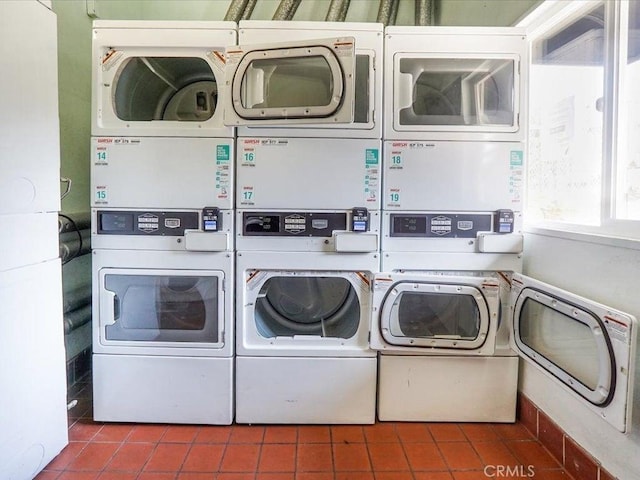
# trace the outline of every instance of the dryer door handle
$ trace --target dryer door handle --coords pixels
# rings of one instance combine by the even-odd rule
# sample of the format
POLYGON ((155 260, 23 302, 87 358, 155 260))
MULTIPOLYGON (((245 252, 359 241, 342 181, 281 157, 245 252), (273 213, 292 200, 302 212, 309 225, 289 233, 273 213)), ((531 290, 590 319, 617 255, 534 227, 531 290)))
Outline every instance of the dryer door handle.
POLYGON ((396 77, 397 85, 395 94, 397 103, 394 107, 394 111, 398 112, 403 109, 410 107, 413 102, 413 75, 410 73, 402 73, 398 72, 396 77))
POLYGON ((113 292, 106 289, 102 291, 100 298, 100 306, 99 313, 100 317, 99 321, 101 326, 113 325, 116 321, 117 317, 115 313, 119 311, 119 301, 117 295, 113 292))

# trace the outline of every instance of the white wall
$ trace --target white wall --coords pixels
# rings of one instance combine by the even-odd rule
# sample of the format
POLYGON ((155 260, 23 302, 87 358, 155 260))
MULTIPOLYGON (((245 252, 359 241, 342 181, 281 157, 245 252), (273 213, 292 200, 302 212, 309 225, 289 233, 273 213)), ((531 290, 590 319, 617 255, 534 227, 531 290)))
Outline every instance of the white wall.
MULTIPOLYGON (((536 233, 525 236, 524 274, 612 307, 640 317, 640 249, 629 248, 629 244, 616 246, 577 240, 559 238, 536 233)), ((640 478, 640 424, 640 386, 636 388, 633 403, 634 412, 630 434, 622 434, 592 412, 556 382, 541 374, 536 368, 521 361, 520 390, 559 425, 569 435, 598 460, 611 473, 621 479, 640 478)), ((640 385, 640 363, 637 359, 635 385, 640 385)))

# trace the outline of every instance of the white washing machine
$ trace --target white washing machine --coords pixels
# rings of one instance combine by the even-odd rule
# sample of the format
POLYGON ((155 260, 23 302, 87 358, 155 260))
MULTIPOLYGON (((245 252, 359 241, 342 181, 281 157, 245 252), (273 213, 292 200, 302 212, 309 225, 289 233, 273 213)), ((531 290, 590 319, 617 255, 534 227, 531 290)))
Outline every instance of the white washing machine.
MULTIPOLYGON (((377 363, 376 354, 368 345, 371 277, 378 265, 378 253, 335 253, 300 251, 239 251, 237 255, 236 418, 237 423, 359 424, 372 424, 375 420, 377 363)), ((301 245, 307 242, 305 238, 296 238, 301 245)), ((323 243, 326 238, 308 238, 323 243)))
POLYGON ((524 33, 515 29, 427 27, 390 27, 385 30, 385 112, 383 162, 383 197, 381 271, 374 279, 372 310, 371 346, 380 351, 378 399, 378 415, 381 420, 432 421, 514 422, 518 373, 518 356, 509 346, 507 328, 500 312, 507 308, 510 272, 521 270, 523 242, 521 222, 525 130, 522 118, 525 102, 520 95, 526 75, 527 49, 524 33))
POLYGON ((208 211, 108 210, 94 209, 93 252, 93 377, 94 418, 99 421, 214 424, 230 424, 233 419, 233 339, 234 257, 231 249, 232 219, 227 217, 216 233, 198 227, 212 223, 208 211))

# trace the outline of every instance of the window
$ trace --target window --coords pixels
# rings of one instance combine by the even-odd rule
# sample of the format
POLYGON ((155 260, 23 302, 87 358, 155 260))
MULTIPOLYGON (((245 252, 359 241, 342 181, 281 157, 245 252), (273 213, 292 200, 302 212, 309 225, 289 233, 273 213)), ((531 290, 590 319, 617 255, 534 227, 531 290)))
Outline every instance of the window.
POLYGON ((527 226, 545 227, 566 231, 581 232, 640 240, 640 134, 640 91, 637 87, 640 81, 640 10, 636 2, 571 2, 572 13, 558 21, 557 15, 548 15, 533 33, 529 89, 529 152, 526 212, 527 226), (556 23, 546 28, 544 21, 556 23))
MULTIPOLYGON (((626 47, 626 62, 622 61, 620 67, 621 82, 623 86, 619 100, 620 114, 619 145, 616 174, 616 194, 615 211, 617 219, 639 221, 640 217, 640 134, 640 90, 638 86, 640 82, 640 8, 637 2, 629 2, 627 38, 626 43, 621 45, 621 51, 626 47)), ((624 42, 624 37, 620 40, 624 42)))

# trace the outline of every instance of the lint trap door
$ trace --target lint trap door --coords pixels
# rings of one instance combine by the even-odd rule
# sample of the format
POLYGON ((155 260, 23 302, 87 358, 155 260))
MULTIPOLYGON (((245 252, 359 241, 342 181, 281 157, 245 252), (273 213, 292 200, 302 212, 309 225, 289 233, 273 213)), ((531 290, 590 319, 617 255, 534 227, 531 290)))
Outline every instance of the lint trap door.
POLYGON ((383 353, 425 355, 493 355, 495 350, 495 340, 499 317, 499 283, 496 278, 483 276, 468 276, 409 273, 380 273, 375 276, 371 328, 371 347, 383 353))
POLYGON ((512 280, 511 302, 513 311, 510 323, 512 346, 523 359, 539 368, 547 375, 562 383, 566 388, 582 399, 585 405, 621 432, 626 432, 630 424, 637 330, 637 320, 632 316, 525 276, 514 273, 512 280))
POLYGON ((342 37, 329 39, 273 44, 228 47, 226 53, 226 86, 229 90, 225 100, 224 123, 229 126, 254 125, 343 124, 353 123, 354 119, 356 54, 354 37, 342 37))

